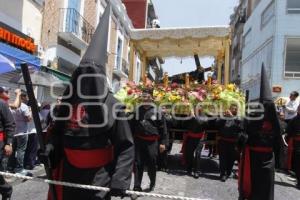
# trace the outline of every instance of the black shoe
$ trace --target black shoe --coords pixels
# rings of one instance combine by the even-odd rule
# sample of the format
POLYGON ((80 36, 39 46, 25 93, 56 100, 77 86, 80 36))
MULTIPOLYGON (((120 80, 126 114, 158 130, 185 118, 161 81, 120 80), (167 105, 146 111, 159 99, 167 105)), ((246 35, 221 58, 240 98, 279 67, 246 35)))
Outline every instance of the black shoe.
POLYGON ((133 191, 142 192, 142 188, 140 187, 135 187, 134 186, 133 191))
POLYGON ((300 190, 300 185, 299 182, 296 186, 297 189, 300 190))
POLYGON ((222 177, 221 175, 221 180, 222 182, 226 182, 227 178, 224 174, 222 177))
POLYGON ((2 197, 2 200, 11 200, 11 197, 2 197))
POLYGON ((199 172, 195 172, 194 174, 194 178, 198 179, 200 177, 200 173, 199 172))

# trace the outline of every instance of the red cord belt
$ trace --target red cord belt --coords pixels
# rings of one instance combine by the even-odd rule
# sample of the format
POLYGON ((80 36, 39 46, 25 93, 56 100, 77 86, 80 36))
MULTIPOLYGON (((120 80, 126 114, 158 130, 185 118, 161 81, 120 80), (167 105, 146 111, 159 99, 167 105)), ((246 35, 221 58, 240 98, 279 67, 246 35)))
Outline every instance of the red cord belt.
POLYGON ((242 190, 243 196, 247 199, 249 199, 251 196, 252 189, 251 176, 251 168, 250 151, 251 151, 259 153, 272 153, 273 151, 274 150, 270 147, 254 147, 246 146, 244 152, 244 160, 240 160, 242 161, 239 163, 239 187, 241 187, 240 183, 243 181, 242 188, 239 188, 242 190), (244 165, 243 172, 241 165, 244 165), (241 177, 243 177, 243 180, 241 180, 241 177))

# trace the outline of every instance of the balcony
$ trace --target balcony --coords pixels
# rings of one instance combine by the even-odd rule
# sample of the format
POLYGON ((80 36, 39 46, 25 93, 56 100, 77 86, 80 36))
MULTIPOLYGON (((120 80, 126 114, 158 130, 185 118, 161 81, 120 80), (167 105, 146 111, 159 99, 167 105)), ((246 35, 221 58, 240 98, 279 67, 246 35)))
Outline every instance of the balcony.
POLYGON ((114 74, 118 75, 119 77, 128 78, 129 72, 129 63, 124 59, 118 56, 116 58, 116 66, 114 68, 114 74))
POLYGON ((85 49, 88 45, 95 30, 93 26, 88 23, 80 14, 76 9, 70 8, 61 8, 59 12, 60 12, 59 23, 59 30, 58 35, 63 39, 73 46, 81 50, 85 49))

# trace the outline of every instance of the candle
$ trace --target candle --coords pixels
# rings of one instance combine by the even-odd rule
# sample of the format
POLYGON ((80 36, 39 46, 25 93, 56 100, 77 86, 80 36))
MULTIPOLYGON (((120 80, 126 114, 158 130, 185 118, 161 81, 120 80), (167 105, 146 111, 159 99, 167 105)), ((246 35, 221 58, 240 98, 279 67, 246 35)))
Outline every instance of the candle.
POLYGON ((190 85, 189 74, 186 74, 185 77, 185 87, 186 89, 190 88, 190 85))
POLYGON ((208 76, 207 85, 209 85, 209 87, 212 83, 212 77, 210 73, 208 76))
POLYGON ((163 83, 165 88, 169 87, 168 86, 168 81, 169 83, 168 78, 168 74, 166 71, 164 74, 163 83))

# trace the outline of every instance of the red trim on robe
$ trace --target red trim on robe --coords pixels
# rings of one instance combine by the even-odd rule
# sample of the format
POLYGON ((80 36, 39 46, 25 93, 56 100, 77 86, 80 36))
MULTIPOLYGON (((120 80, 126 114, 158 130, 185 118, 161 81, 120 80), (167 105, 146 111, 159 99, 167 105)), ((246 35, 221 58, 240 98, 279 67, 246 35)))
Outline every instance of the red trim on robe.
POLYGON ((238 180, 239 190, 242 191, 244 199, 250 199, 252 190, 251 170, 251 166, 250 151, 252 151, 262 153, 270 153, 274 150, 270 147, 251 147, 247 145, 245 148, 244 153, 245 154, 244 158, 245 160, 240 162, 239 165, 239 171, 238 180), (243 179, 242 188, 240 188, 241 181, 241 177, 243 174, 243 179), (243 171, 242 172, 241 166, 244 165, 243 171))
POLYGON ((5 136, 4 132, 0 132, 0 141, 4 141, 5 140, 5 136))
POLYGON ((269 121, 264 121, 262 127, 262 131, 265 132, 271 132, 273 130, 272 123, 269 121))
POLYGON ((160 139, 160 136, 158 135, 151 135, 137 134, 136 137, 142 140, 143 140, 147 141, 152 142, 156 141, 160 139))
POLYGON ((294 143, 295 141, 300 142, 300 136, 292 136, 294 137, 290 137, 288 141, 288 153, 287 166, 288 170, 291 170, 292 168, 292 160, 294 149, 294 143))
POLYGON ((86 114, 85 108, 82 106, 74 105, 72 111, 72 113, 70 121, 68 123, 68 128, 72 129, 76 129, 80 128, 79 123, 84 117, 86 114))
MULTIPOLYGON (((52 178, 53 180, 62 181, 63 169, 63 161, 61 161, 58 167, 52 171, 52 178)), ((56 196, 57 194, 56 200, 63 200, 63 186, 61 185, 54 185, 55 190, 56 192, 56 196)), ((50 190, 49 188, 48 195, 48 200, 53 200, 52 194, 53 195, 50 190)))
POLYGON ((64 148, 64 151, 67 159, 74 167, 82 169, 95 168, 101 167, 106 165, 113 161, 114 155, 113 146, 111 146, 101 149, 83 150, 79 150, 64 148))

